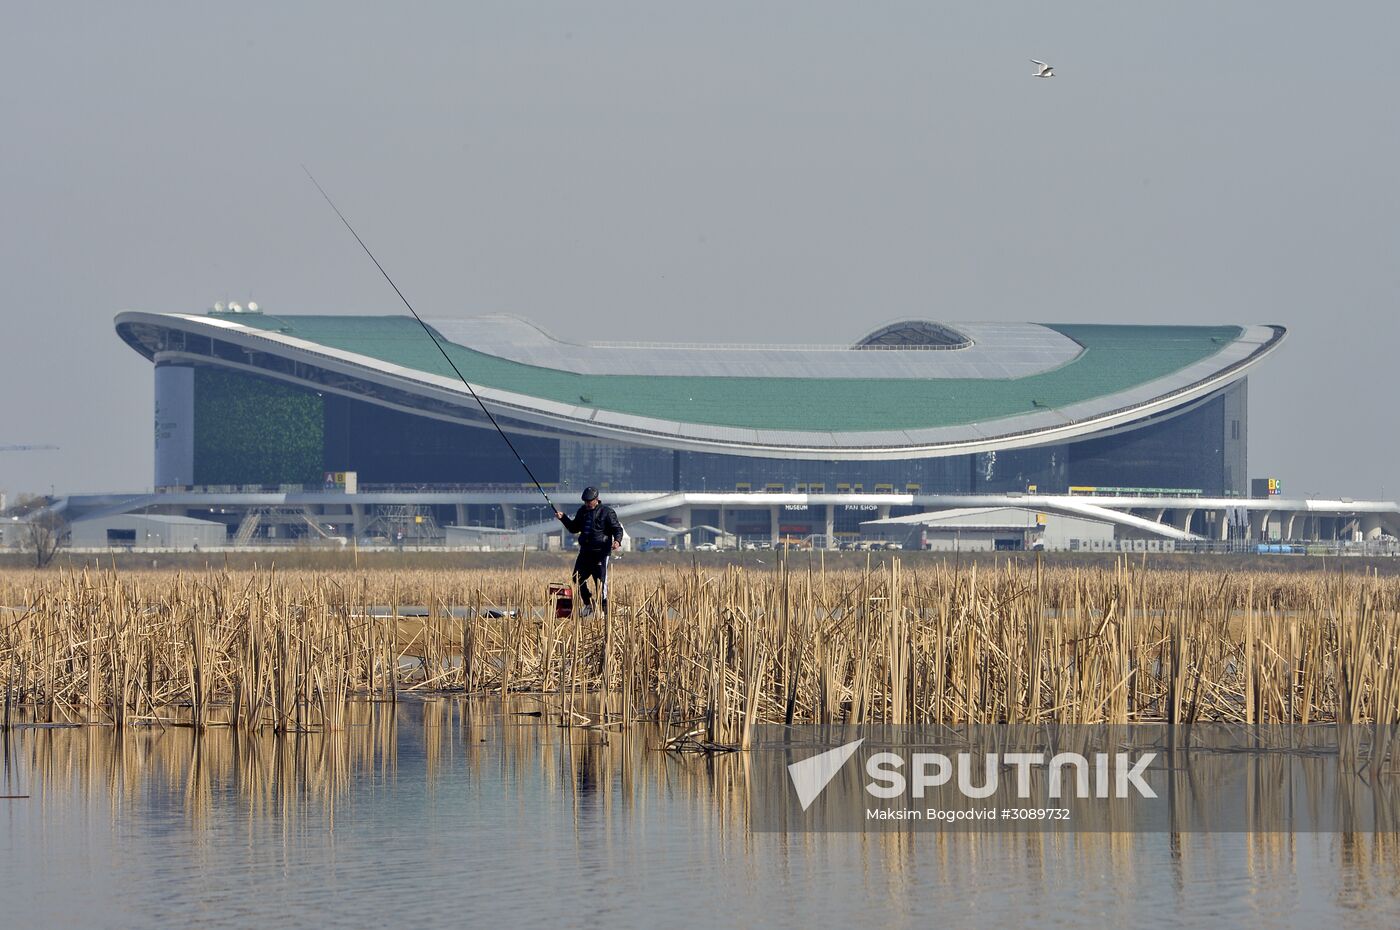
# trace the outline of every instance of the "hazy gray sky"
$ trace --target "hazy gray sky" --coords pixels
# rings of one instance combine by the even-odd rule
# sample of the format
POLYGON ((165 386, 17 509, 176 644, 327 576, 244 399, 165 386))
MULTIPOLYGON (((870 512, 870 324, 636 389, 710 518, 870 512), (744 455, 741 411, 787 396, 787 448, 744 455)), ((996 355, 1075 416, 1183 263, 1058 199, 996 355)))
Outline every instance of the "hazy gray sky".
POLYGON ((123 309, 200 312, 219 299, 255 299, 272 313, 393 313, 401 308, 299 169, 308 163, 424 315, 523 314, 564 339, 843 342, 888 319, 1284 323, 1291 338, 1250 380, 1250 472, 1282 477, 1287 492, 1400 495, 1393 391, 1400 275, 1400 121, 1396 118, 1398 6, 1393 3, 802 3, 223 4, 10 4, 0 36, 0 443, 57 442, 62 453, 0 454, 0 489, 142 489, 152 482, 152 368, 113 334, 112 315, 123 309), (1056 79, 1033 80, 1031 56, 1054 63, 1056 79))

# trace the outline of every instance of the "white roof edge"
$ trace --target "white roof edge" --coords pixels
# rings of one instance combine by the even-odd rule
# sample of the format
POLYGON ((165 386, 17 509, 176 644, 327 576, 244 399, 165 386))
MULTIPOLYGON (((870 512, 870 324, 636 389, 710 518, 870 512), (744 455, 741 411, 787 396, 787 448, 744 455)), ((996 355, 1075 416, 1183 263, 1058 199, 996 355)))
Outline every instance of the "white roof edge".
MULTIPOLYGON (((1278 348, 1287 334, 1283 327, 1255 324, 1242 327, 1241 335, 1205 361, 1233 358, 1214 375, 1194 382, 1169 375, 1115 394, 1072 405, 1083 412, 1072 422, 1021 429, 1028 420, 1042 419, 1048 411, 1040 410, 984 422, 944 427, 867 431, 873 437, 887 434, 889 441, 852 448, 835 441, 828 445, 784 444, 784 434, 813 435, 813 431, 755 430, 753 442, 735 442, 731 433, 746 428, 675 422, 578 406, 478 385, 475 393, 496 411, 529 422, 601 440, 669 448, 775 458, 828 459, 837 451, 846 460, 927 458, 1044 445, 1070 440, 1157 414, 1195 400, 1231 384, 1278 348), (1115 407, 1115 399, 1151 390, 1153 399, 1115 407), (982 435, 979 439, 964 438, 969 428, 982 435)), ((429 387, 459 403, 472 401, 460 381, 333 348, 274 331, 195 314, 169 314, 127 310, 116 315, 116 325, 126 322, 159 325, 175 320, 196 326, 216 326, 222 337, 272 343, 331 362, 326 367, 371 381, 382 381, 384 375, 398 382, 429 387)))

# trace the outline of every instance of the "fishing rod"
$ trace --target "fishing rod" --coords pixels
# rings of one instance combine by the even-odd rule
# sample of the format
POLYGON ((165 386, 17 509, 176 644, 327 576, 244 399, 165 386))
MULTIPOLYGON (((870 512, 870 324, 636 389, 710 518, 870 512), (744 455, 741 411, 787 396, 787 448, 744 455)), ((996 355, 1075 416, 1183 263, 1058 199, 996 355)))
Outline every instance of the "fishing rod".
POLYGON ((430 327, 422 319, 347 219, 307 167, 303 164, 303 169, 311 181, 342 222, 425 332, 451 368, 470 393, 492 425, 507 445, 553 512, 560 512, 508 436, 466 378, 462 374, 430 327))

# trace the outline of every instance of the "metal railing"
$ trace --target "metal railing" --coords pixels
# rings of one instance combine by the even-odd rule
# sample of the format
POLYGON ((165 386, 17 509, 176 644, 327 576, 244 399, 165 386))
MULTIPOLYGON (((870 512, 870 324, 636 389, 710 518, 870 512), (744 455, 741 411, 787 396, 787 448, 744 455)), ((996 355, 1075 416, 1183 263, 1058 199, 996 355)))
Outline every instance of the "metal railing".
POLYGON ((1310 541, 1301 540, 1266 542, 1255 540, 1189 540, 1175 542, 1175 551, 1179 553, 1216 554, 1279 555, 1347 557, 1351 556, 1374 557, 1400 557, 1400 542, 1385 540, 1348 541, 1336 540, 1310 541))
MULTIPOLYGON (((377 484, 360 482, 357 486, 357 494, 378 493, 434 493, 531 492, 535 490, 534 485, 529 483, 395 484, 377 484)), ((311 483, 266 485, 248 484, 164 486, 153 489, 156 494, 184 493, 207 494, 237 494, 316 493, 343 490, 342 486, 311 483)), ((542 484, 548 491, 560 490, 559 484, 546 482, 542 484)))

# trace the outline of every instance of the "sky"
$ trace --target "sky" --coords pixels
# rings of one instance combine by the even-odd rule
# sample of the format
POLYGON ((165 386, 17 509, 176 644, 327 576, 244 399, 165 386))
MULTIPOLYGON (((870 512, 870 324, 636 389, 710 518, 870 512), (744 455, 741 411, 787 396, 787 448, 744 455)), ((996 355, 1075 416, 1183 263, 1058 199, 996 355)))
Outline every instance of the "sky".
POLYGON ((1280 324, 1291 331, 1285 345, 1250 374, 1250 474, 1281 477, 1286 493, 1400 497, 1400 434, 1393 409, 1400 281, 1400 119, 1395 115, 1397 4, 1224 3, 613 3, 576 3, 13 4, 7 9, 0 50, 0 443, 54 443, 61 452, 0 453, 0 491, 69 492, 146 489, 152 481, 152 367, 116 337, 111 320, 122 309, 201 313, 218 300, 255 300, 270 313, 398 313, 402 308, 301 171, 309 165, 423 316, 515 312, 563 339, 846 343, 891 320, 1280 324), (1057 77, 1036 81, 1030 57, 1053 63, 1057 77))

